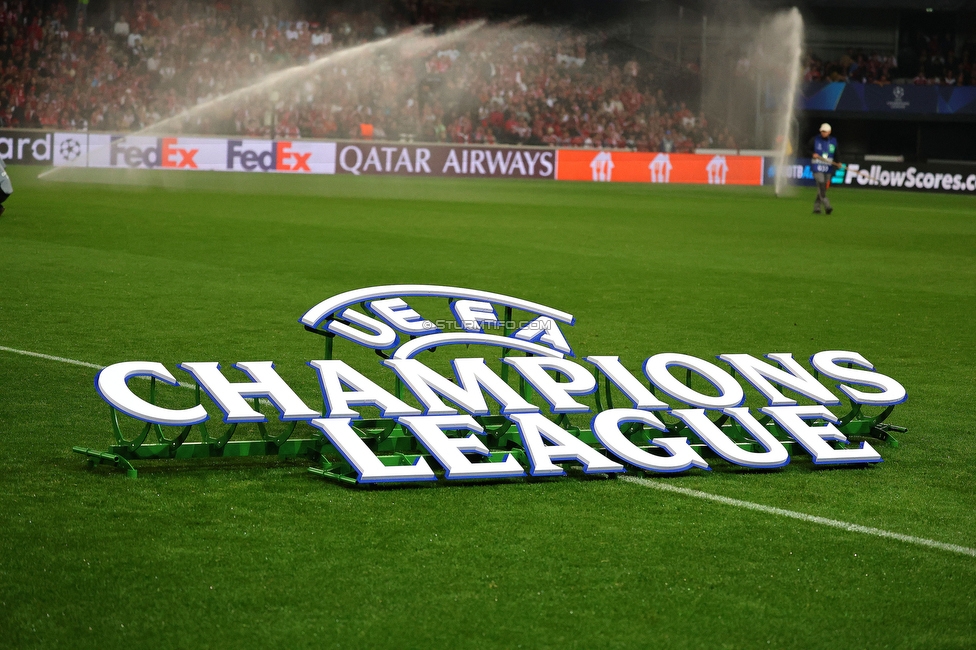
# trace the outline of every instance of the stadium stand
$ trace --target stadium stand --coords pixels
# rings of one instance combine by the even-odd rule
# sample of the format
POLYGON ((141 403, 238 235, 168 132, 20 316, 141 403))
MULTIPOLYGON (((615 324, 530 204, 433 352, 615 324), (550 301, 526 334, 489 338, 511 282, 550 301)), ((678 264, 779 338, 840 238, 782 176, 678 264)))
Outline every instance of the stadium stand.
MULTIPOLYGON (((692 112, 687 103, 670 99, 654 79, 663 64, 611 51, 605 35, 563 29, 540 34, 527 29, 482 32, 451 49, 439 51, 417 65, 385 60, 352 63, 321 70, 301 88, 274 103, 276 137, 402 138, 475 143, 521 143, 683 152, 700 147, 738 147, 728 128, 713 128, 703 114, 692 112)), ((0 126, 125 132, 138 130, 283 68, 308 63, 339 49, 396 33, 407 26, 406 18, 385 4, 362 14, 331 12, 323 17, 260 14, 251 8, 221 3, 157 3, 150 1, 125 2, 113 23, 85 25, 63 2, 39 7, 27 2, 5 2, 0 17, 0 126)), ((268 100, 250 97, 231 113, 182 125, 186 132, 268 136, 268 100)))
POLYGON ((894 55, 875 52, 868 53, 851 47, 840 59, 825 62, 813 54, 808 55, 803 77, 807 81, 851 81, 884 85, 895 82, 909 82, 919 85, 976 85, 972 61, 976 56, 976 39, 968 36, 958 47, 956 38, 950 34, 941 35, 918 33, 916 37, 916 47, 900 63, 894 55))

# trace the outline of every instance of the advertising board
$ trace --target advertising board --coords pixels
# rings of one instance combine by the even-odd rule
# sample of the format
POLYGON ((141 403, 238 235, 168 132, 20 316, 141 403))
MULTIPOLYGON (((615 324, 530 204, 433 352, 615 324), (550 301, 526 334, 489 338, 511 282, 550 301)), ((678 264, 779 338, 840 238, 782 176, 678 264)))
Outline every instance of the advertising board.
POLYGON ((54 133, 28 130, 0 129, 0 158, 5 164, 28 165, 51 165, 54 151, 54 133))
POLYGON ((322 174, 516 178, 728 185, 760 185, 763 180, 763 158, 754 156, 646 153, 623 151, 548 149, 525 147, 481 147, 465 145, 419 144, 216 138, 212 137, 164 137, 77 132, 0 131, 0 155, 6 162, 73 167, 131 169, 161 169, 322 174))
MULTIPOLYGON (((869 162, 861 164, 855 163, 845 164, 835 170, 831 178, 831 186, 848 186, 860 188, 953 193, 976 195, 976 167, 971 165, 943 163, 878 163, 869 162)), ((792 184, 803 186, 815 186, 809 159, 797 159, 785 169, 786 175, 792 184)), ((774 160, 768 158, 764 178, 764 184, 773 184, 777 170, 774 160)))
MULTIPOLYGON (((612 182, 629 182, 725 185, 767 185, 775 178, 776 168, 773 159, 756 156, 656 153, 623 151, 387 143, 215 138, 211 137, 164 137, 73 132, 0 130, 0 156, 6 163, 63 167, 194 170, 278 173, 519 178, 612 182)), ((848 164, 834 174, 831 184, 880 189, 976 193, 976 169, 963 164, 848 164)), ((797 159, 787 170, 787 175, 796 185, 814 185, 808 159, 797 159)))
MULTIPOLYGON (((198 137, 163 137, 76 133, 44 134, 39 147, 47 155, 42 164, 96 168, 165 169, 326 174, 479 177, 554 178, 556 151, 536 148, 499 148, 441 145, 412 145, 393 143, 260 140, 198 137)), ((16 151, 16 140, 7 145, 16 151)), ((30 147, 30 141, 24 140, 24 146, 30 147)))
POLYGON ((639 182, 726 185, 762 185, 764 159, 759 156, 745 156, 640 152, 595 150, 571 150, 559 149, 557 160, 557 180, 593 181, 598 182, 639 182))
POLYGON ((533 148, 485 148, 467 146, 433 145, 374 144, 368 142, 339 144, 337 156, 337 172, 346 174, 471 177, 554 178, 556 151, 533 148))
POLYGON ((75 133, 55 133, 53 137, 54 145, 53 165, 96 168, 201 170, 310 173, 329 174, 335 171, 335 142, 249 140, 196 137, 165 137, 75 133))
POLYGON ((831 111, 853 113, 874 113, 891 117, 902 115, 976 115, 976 86, 964 86, 898 84, 882 85, 855 82, 809 82, 804 85, 802 93, 798 100, 798 108, 808 111, 831 111))

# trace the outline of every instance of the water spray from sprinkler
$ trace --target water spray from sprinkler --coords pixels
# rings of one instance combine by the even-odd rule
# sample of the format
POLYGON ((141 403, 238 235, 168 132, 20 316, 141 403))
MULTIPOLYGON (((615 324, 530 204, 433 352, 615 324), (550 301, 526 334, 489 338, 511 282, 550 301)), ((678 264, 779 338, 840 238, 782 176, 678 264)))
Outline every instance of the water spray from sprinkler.
MULTIPOLYGON (((384 52, 393 51, 407 59, 421 56, 471 34, 485 25, 485 20, 478 20, 457 29, 435 36, 428 36, 431 29, 429 25, 420 26, 394 36, 337 51, 307 64, 288 68, 268 75, 249 85, 189 108, 176 115, 127 135, 140 136, 167 134, 179 128, 187 121, 216 112, 223 108, 235 106, 241 101, 260 93, 269 95, 289 83, 306 79, 320 69, 349 60, 355 61, 384 52)), ((37 178, 43 178, 68 167, 55 167, 40 174, 37 178)))
POLYGON ((777 32, 782 32, 788 52, 789 72, 786 94, 784 98, 785 108, 781 115, 776 130, 777 136, 776 151, 775 196, 780 196, 785 191, 788 181, 786 169, 788 159, 794 152, 794 143, 799 135, 794 131, 796 97, 801 75, 801 60, 803 51, 804 31, 803 20, 798 8, 794 7, 787 12, 779 14, 773 19, 772 28, 777 32))

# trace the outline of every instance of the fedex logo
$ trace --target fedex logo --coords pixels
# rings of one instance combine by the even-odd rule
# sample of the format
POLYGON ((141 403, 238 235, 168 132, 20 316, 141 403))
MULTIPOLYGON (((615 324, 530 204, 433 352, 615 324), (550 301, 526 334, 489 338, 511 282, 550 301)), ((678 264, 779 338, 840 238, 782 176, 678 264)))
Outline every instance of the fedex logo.
POLYGON ((320 143, 296 143, 288 141, 255 141, 227 140, 226 170, 293 172, 311 173, 315 148, 320 143))
POLYGON ((110 143, 109 152, 109 165, 113 167, 124 165, 131 168, 143 167, 148 168, 180 168, 197 169, 196 157, 199 152, 198 148, 180 147, 177 138, 162 138, 158 139, 136 138, 129 140, 123 137, 113 136, 110 143))
POLYGON ((175 146, 177 141, 176 138, 163 138, 161 141, 161 166, 164 167, 197 169, 197 165, 194 159, 199 152, 199 149, 195 149, 183 148, 175 146))
POLYGON ((275 147, 277 163, 276 169, 280 171, 296 171, 311 172, 308 161, 312 154, 311 151, 303 153, 292 150, 292 142, 276 142, 275 147))

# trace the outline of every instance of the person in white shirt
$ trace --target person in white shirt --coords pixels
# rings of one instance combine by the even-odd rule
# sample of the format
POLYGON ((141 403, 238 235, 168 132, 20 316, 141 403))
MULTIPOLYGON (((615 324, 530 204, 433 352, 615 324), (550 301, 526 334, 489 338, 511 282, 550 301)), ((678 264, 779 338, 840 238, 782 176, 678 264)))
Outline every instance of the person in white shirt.
POLYGON ((12 184, 4 165, 2 159, 0 159, 0 216, 5 212, 5 207, 2 205, 13 192, 12 184))

